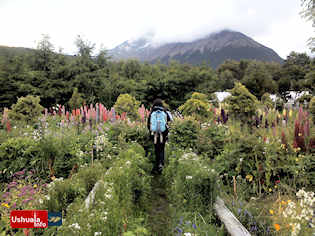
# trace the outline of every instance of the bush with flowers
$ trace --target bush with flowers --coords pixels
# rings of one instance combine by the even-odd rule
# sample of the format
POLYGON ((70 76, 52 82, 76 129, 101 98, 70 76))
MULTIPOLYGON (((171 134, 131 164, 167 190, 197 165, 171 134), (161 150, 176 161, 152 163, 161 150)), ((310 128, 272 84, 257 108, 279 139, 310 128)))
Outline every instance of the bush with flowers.
POLYGON ((14 210, 31 209, 37 209, 43 203, 43 199, 47 188, 47 185, 34 175, 34 170, 23 170, 14 173, 11 177, 9 183, 5 187, 3 192, 0 196, 0 231, 5 233, 5 235, 16 235, 20 233, 22 234, 22 229, 12 229, 10 226, 10 211, 14 210))
POLYGON ((288 235, 295 236, 299 235, 303 236, 315 234, 315 222, 314 215, 315 201, 315 197, 314 192, 308 192, 301 188, 296 194, 294 198, 287 199, 289 198, 285 196, 280 196, 272 205, 268 212, 271 219, 273 223, 273 231, 279 235, 288 235))

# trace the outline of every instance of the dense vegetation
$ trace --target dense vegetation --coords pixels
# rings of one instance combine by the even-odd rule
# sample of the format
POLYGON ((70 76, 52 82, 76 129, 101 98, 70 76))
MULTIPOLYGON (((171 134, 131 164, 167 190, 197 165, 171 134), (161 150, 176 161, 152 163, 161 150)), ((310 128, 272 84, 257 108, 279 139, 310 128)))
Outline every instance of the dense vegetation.
POLYGON ((78 49, 77 55, 69 56, 55 52, 54 47, 49 41, 49 37, 45 36, 39 43, 37 50, 27 50, 23 49, 14 51, 0 48, 0 81, 1 85, 0 92, 0 109, 6 107, 10 108, 17 101, 18 97, 29 95, 39 96, 41 100, 41 105, 47 108, 57 104, 72 106, 68 102, 77 87, 77 93, 81 93, 86 104, 99 102, 111 108, 119 95, 128 93, 147 106, 155 96, 159 96, 167 102, 172 108, 176 108, 191 96, 192 92, 200 92, 209 95, 216 91, 222 91, 233 88, 235 82, 240 82, 246 86, 249 91, 260 99, 264 93, 279 93, 284 99, 288 90, 301 91, 307 90, 314 94, 315 90, 315 60, 302 53, 291 53, 282 65, 275 63, 265 63, 257 61, 243 60, 239 62, 231 60, 223 63, 215 70, 206 64, 195 66, 184 64, 180 64, 174 61, 168 65, 141 63, 135 60, 130 60, 115 62, 108 59, 105 49, 96 52, 93 44, 78 37, 75 43, 78 49))
MULTIPOLYGON (((119 96, 113 107, 107 110, 103 104, 94 104, 70 111, 62 107, 50 114, 46 108, 43 114, 38 97, 29 96, 20 98, 11 110, 6 109, 1 114, 0 137, 0 192, 0 229, 4 235, 23 235, 23 229, 11 229, 9 222, 10 211, 14 209, 45 209, 63 214, 63 226, 44 229, 24 230, 24 235, 131 235, 227 235, 226 229, 217 217, 213 209, 213 203, 218 195, 223 199, 228 207, 253 235, 310 235, 314 233, 315 221, 313 209, 315 203, 314 190, 314 155, 315 147, 313 98, 309 109, 281 109, 269 108, 268 96, 264 95, 263 104, 243 85, 237 82, 225 103, 214 105, 208 102, 205 94, 195 92, 179 109, 185 116, 174 116, 174 120, 170 125, 169 139, 166 148, 165 167, 161 175, 156 176, 151 173, 154 156, 153 145, 146 126, 148 111, 132 96, 126 93, 119 96), (87 204, 85 200, 94 186, 97 186, 94 200, 87 204)), ((71 98, 72 104, 80 103, 80 93, 71 98)))

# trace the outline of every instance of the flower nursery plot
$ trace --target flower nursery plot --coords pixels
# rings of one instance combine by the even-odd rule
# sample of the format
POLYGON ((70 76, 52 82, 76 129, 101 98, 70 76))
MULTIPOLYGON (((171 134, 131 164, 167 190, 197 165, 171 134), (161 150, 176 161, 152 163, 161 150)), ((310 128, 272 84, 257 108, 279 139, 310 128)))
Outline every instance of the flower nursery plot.
POLYGON ((60 106, 56 112, 51 113, 47 110, 33 121, 25 123, 10 118, 8 109, 3 111, 0 131, 0 216, 0 235, 153 235, 228 235, 227 229, 214 210, 214 204, 218 196, 223 200, 228 208, 252 235, 311 235, 315 233, 315 198, 314 194, 315 164, 315 129, 308 111, 301 108, 297 110, 287 109, 281 111, 256 107, 254 115, 238 117, 233 114, 233 109, 227 104, 220 104, 217 108, 202 100, 203 96, 195 94, 193 99, 183 106, 183 116, 175 116, 170 126, 170 131, 165 153, 166 158, 164 168, 161 174, 152 174, 154 159, 154 147, 150 137, 146 122, 149 112, 143 105, 129 117, 122 106, 118 112, 116 108, 107 109, 101 104, 85 106, 69 111, 60 106), (30 210, 32 209, 62 212, 62 226, 49 226, 44 229, 26 229, 10 228, 10 211, 15 210, 30 210), (194 109, 194 104, 199 104, 203 109, 194 109))

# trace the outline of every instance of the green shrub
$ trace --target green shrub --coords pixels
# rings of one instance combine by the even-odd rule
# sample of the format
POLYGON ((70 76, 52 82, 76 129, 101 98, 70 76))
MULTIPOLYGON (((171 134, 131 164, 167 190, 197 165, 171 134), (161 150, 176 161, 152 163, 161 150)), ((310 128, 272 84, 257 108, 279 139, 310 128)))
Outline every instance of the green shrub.
POLYGON ((224 145, 227 139, 228 128, 224 126, 211 125, 206 127, 199 130, 198 134, 198 138, 196 144, 196 150, 198 154, 205 156, 212 159, 223 151, 224 145))
POLYGON ((175 119, 170 126, 170 130, 169 137, 170 145, 173 145, 183 149, 188 149, 190 148, 194 150, 196 148, 196 144, 198 139, 198 132, 200 128, 200 126, 197 121, 193 118, 192 117, 188 117, 184 119, 175 119))
POLYGON ((23 170, 28 170, 35 169, 37 174, 43 173, 44 170, 40 168, 44 165, 41 156, 40 147, 36 141, 29 137, 17 137, 13 138, 10 138, 0 145, 0 164, 1 182, 5 182, 9 181, 13 173, 23 170))
POLYGON ((67 207, 77 198, 81 198, 83 199, 88 193, 85 188, 81 185, 80 181, 75 181, 77 180, 59 178, 60 179, 55 179, 53 182, 48 185, 48 193, 47 197, 44 202, 44 204, 47 208, 48 211, 59 212, 67 213, 67 207))
POLYGON ((235 83, 235 85, 233 89, 232 89, 228 91, 232 94, 226 100, 229 106, 228 109, 230 114, 235 118, 237 118, 244 122, 251 118, 256 112, 258 102, 256 97, 248 91, 248 90, 245 86, 240 83, 235 83))
POLYGON ((179 107, 179 111, 181 111, 183 115, 187 116, 190 115, 196 117, 196 119, 203 121, 210 117, 211 114, 209 108, 210 110, 210 105, 208 104, 207 97, 205 94, 203 94, 195 92, 196 93, 193 93, 191 98, 185 102, 182 106, 179 107))
POLYGON ((167 180, 170 187, 169 190, 169 195, 172 202, 174 204, 183 211, 188 212, 198 212, 203 215, 208 215, 211 219, 212 211, 212 205, 216 198, 218 191, 216 183, 218 177, 216 171, 210 167, 208 162, 194 153, 189 153, 187 152, 182 154, 179 158, 172 158, 169 160, 169 164, 163 172, 163 174, 167 180))
POLYGON ((269 109, 272 109, 274 107, 274 103, 270 97, 270 94, 268 93, 264 93, 261 99, 262 104, 269 109))
POLYGON ((40 115, 44 108, 40 105, 40 98, 29 95, 28 96, 19 98, 16 104, 12 105, 12 108, 10 112, 9 110, 9 117, 16 120, 25 122, 30 124, 35 122, 38 120, 36 120, 40 115))
POLYGON ((74 109, 78 108, 82 106, 84 102, 84 99, 82 98, 82 94, 79 93, 77 88, 74 88, 72 96, 68 102, 69 107, 71 110, 74 109))
POLYGON ((121 94, 117 99, 117 100, 114 106, 115 110, 120 115, 125 112, 127 113, 127 116, 133 120, 137 120, 139 117, 138 110, 140 103, 140 102, 135 99, 135 98, 128 94, 121 94))

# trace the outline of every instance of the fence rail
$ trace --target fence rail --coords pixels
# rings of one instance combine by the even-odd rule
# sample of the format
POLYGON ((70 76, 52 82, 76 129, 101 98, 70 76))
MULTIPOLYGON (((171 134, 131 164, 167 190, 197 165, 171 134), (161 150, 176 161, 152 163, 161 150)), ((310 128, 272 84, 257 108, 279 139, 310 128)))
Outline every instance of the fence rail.
POLYGON ((248 231, 239 221, 233 214, 225 205, 224 201, 220 198, 218 196, 214 205, 214 208, 221 221, 224 223, 227 230, 230 234, 232 236, 249 236, 251 235, 248 231))

